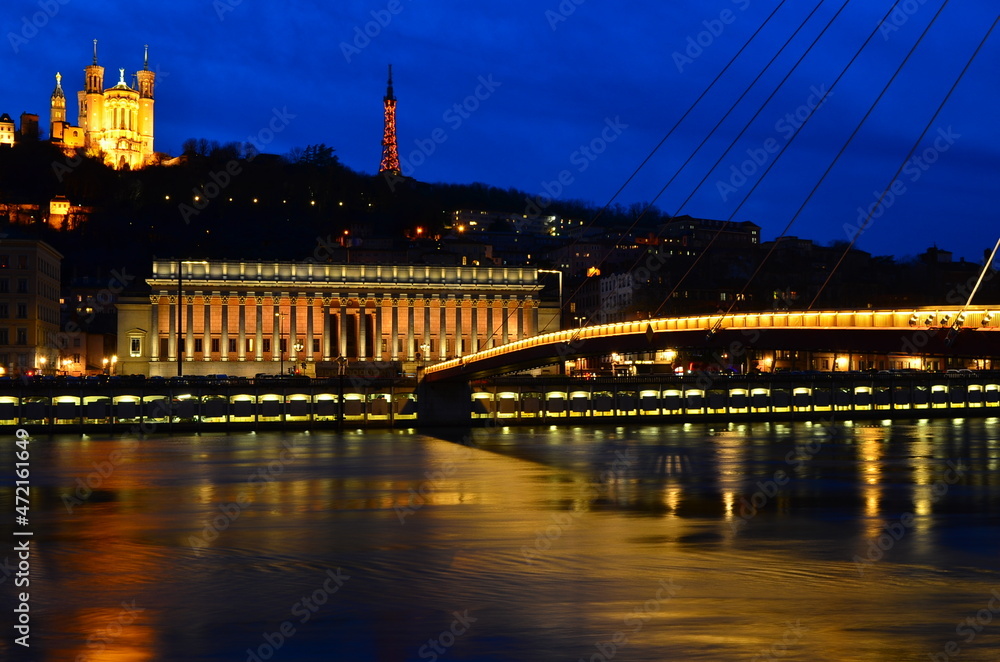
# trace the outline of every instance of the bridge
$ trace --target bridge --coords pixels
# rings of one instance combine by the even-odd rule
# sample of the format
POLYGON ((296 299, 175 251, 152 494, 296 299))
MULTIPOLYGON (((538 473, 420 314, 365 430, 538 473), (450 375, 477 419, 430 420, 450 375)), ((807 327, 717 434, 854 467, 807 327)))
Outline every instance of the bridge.
POLYGON ((760 350, 777 350, 947 357, 991 358, 1000 351, 1000 307, 944 306, 889 310, 818 311, 776 311, 653 319, 573 329, 539 335, 426 367, 423 380, 430 384, 454 381, 466 381, 525 370, 581 357, 648 352, 664 349, 715 351, 737 354, 760 350))

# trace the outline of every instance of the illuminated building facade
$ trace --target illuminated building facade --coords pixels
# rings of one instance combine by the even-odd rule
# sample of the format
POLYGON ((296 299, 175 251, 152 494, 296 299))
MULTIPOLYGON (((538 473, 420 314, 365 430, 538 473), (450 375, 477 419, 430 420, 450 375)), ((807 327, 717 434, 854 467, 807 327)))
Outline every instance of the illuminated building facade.
POLYGON ((379 172, 389 172, 395 175, 400 174, 396 132, 396 100, 393 90, 391 65, 389 65, 387 89, 384 99, 384 132, 382 144, 383 150, 379 172))
POLYGON ((116 169, 139 169, 154 161, 154 96, 155 74, 148 66, 148 46, 145 55, 143 69, 134 73, 135 89, 125 82, 125 69, 119 69, 120 79, 114 87, 104 88, 104 68, 98 64, 97 43, 95 39, 93 63, 85 68, 84 89, 78 92, 79 126, 69 125, 66 115, 66 97, 61 85, 61 74, 56 73, 56 86, 50 100, 51 136, 54 143, 59 144, 68 152, 81 147, 94 154, 102 155, 106 164, 116 169))
POLYGON ((152 290, 147 301, 120 300, 118 323, 119 374, 177 375, 180 357, 184 374, 221 374, 251 376, 297 366, 307 374, 315 374, 316 364, 343 358, 353 361, 435 362, 536 335, 541 328, 557 328, 558 303, 539 300, 542 284, 537 270, 529 267, 495 267, 255 262, 155 261, 148 283, 152 290))
POLYGON ((13 375, 55 370, 59 347, 52 340, 59 331, 60 314, 59 309, 61 254, 45 242, 31 239, 5 238, 0 247, 0 365, 5 373, 13 375))

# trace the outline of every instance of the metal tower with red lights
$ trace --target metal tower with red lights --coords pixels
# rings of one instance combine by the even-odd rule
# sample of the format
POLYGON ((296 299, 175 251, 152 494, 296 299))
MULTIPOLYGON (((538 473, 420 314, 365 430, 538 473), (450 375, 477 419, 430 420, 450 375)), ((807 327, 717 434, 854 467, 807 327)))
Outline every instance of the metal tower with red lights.
POLYGON ((396 175, 400 175, 400 170, 397 146, 396 129, 396 99, 394 95, 392 81, 392 68, 390 63, 388 70, 388 79, 387 90, 384 100, 384 132, 382 144, 383 148, 380 172, 390 172, 396 175))

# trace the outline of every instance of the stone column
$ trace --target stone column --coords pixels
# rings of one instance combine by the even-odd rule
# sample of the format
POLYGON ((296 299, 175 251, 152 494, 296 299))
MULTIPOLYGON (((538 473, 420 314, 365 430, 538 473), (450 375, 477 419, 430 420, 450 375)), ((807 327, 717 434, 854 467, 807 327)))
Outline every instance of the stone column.
POLYGON ((414 348, 414 335, 415 313, 414 307, 415 299, 407 297, 406 302, 408 317, 406 356, 408 361, 415 361, 414 348))
POLYGON ((247 294, 242 294, 238 296, 238 337, 237 360, 243 363, 246 359, 246 308, 247 294))
POLYGON ((455 356, 459 357, 463 356, 464 344, 463 314, 463 308, 466 297, 464 295, 461 299, 456 299, 455 318, 455 356))
POLYGON ((532 326, 531 331, 531 335, 538 335, 540 331, 539 311, 540 301, 531 300, 531 322, 532 326))
MULTIPOLYGON (((424 306, 424 331, 423 335, 424 341, 420 344, 430 347, 431 341, 431 300, 426 297, 421 297, 420 300, 424 306)), ((425 352, 424 361, 430 361, 430 351, 425 352)), ((437 294, 433 296, 437 299, 437 294)))
POLYGON ((374 331, 373 344, 373 358, 380 362, 384 360, 382 352, 382 318, 384 298, 376 298, 375 301, 374 331))
POLYGON ((255 360, 259 362, 263 360, 263 309, 262 296, 258 293, 254 293, 255 309, 255 360))
POLYGON ((150 295, 151 309, 151 333, 149 353, 150 361, 159 361, 160 334, 159 319, 160 295, 150 295))
POLYGON ((322 301, 323 306, 322 313, 322 351, 323 361, 328 362, 331 360, 332 331, 331 327, 332 317, 330 310, 332 303, 332 298, 323 296, 322 301))
POLYGON ((507 344, 509 341, 509 336, 510 300, 501 298, 500 300, 502 305, 502 318, 501 323, 502 335, 501 334, 502 344, 507 344))
POLYGON ((478 296, 471 299, 471 330, 470 339, 471 343, 469 352, 474 353, 479 351, 479 309, 480 299, 478 296))
POLYGON ((210 361, 212 357, 211 352, 211 302, 213 297, 212 293, 204 293, 203 298, 203 361, 210 361))
POLYGON ((363 361, 367 360, 367 353, 366 349, 367 339, 367 311, 368 295, 359 298, 358 327, 358 356, 359 360, 363 361))
MULTIPOLYGON (((438 333, 440 349, 439 354, 440 361, 447 359, 447 303, 448 299, 442 297, 439 300, 439 329, 438 333)), ((448 298, 453 299, 455 295, 449 295, 448 298)))
POLYGON ((525 338, 525 308, 524 310, 525 301, 521 300, 517 300, 517 317, 516 321, 517 325, 516 332, 516 339, 521 340, 525 338))
POLYGON ((488 349, 495 344, 494 311, 494 301, 487 296, 486 299, 487 308, 486 312, 487 316, 487 326, 485 336, 485 345, 484 349, 488 349))
POLYGON ((289 360, 294 364, 298 359, 298 354, 296 351, 295 346, 298 340, 297 327, 297 309, 299 298, 294 294, 289 297, 290 306, 289 327, 289 337, 288 342, 289 360))
POLYGON ((185 362, 193 361, 194 339, 194 305, 195 295, 188 295, 185 297, 186 309, 184 314, 186 318, 186 330, 184 342, 184 350, 183 354, 185 362))
POLYGON ((314 329, 315 299, 312 295, 306 296, 306 310, 307 314, 306 321, 305 355, 308 362, 313 362, 316 358, 313 350, 314 342, 314 329))
POLYGON ((230 361, 228 346, 229 348, 229 307, 230 295, 221 295, 221 319, 220 342, 220 357, 222 361, 230 361))
POLYGON ((399 307, 401 300, 397 298, 390 299, 391 307, 391 359, 394 361, 398 360, 399 318, 399 307))
POLYGON ((271 361, 279 361, 281 357, 280 344, 282 325, 282 319, 280 306, 281 294, 273 294, 271 298, 272 300, 272 316, 271 314, 272 326, 271 361))
POLYGON ((339 357, 347 357, 347 301, 346 297, 342 296, 339 298, 340 308, 340 314, 338 327, 339 341, 339 357))
POLYGON ((169 332, 168 341, 168 359, 175 362, 178 358, 178 321, 176 301, 176 297, 172 296, 168 296, 168 306, 169 304, 168 317, 169 332))

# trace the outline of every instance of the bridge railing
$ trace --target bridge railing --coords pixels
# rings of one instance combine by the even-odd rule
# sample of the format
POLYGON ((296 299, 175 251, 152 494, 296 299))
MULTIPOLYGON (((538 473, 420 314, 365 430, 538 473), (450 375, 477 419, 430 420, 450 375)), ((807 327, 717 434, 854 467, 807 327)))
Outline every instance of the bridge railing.
POLYGON ((919 307, 895 310, 819 311, 768 311, 741 313, 724 316, 720 314, 701 316, 662 318, 598 325, 547 333, 501 345, 458 358, 427 366, 424 372, 428 374, 460 368, 464 365, 536 346, 581 342, 591 338, 642 333, 650 329, 655 333, 671 331, 700 330, 708 331, 716 326, 721 319, 721 329, 822 328, 895 328, 915 330, 922 328, 950 326, 958 320, 963 328, 1000 328, 1000 307, 975 307, 945 306, 941 307, 919 307))

